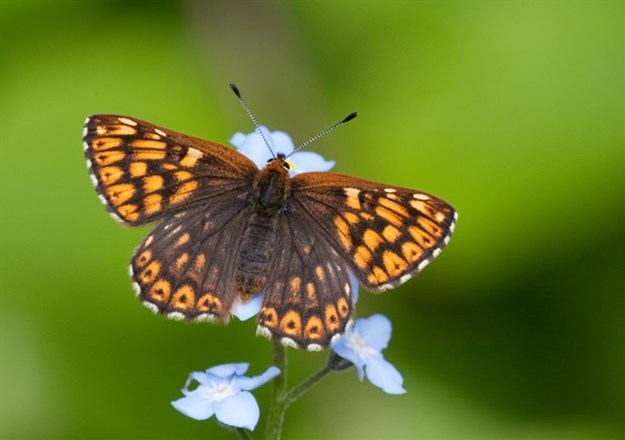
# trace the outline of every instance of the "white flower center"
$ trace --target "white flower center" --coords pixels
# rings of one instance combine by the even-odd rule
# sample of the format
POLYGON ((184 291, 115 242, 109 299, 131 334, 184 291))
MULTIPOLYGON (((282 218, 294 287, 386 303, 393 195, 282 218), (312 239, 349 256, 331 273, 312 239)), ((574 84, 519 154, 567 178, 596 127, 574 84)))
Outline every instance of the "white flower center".
POLYGON ((364 338, 360 334, 356 332, 351 332, 347 337, 347 343, 361 359, 365 359, 372 355, 376 353, 376 350, 369 346, 364 338))
POLYGON ((237 393, 237 389, 233 386, 233 382, 221 382, 215 384, 211 387, 207 387, 202 393, 202 395, 214 401, 220 401, 237 393))

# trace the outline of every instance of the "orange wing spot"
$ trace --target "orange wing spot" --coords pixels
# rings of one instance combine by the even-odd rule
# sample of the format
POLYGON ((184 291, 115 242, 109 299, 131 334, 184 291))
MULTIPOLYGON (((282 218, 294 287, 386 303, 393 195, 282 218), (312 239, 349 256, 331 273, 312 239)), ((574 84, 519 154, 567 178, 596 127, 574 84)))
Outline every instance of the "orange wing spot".
POLYGON ((317 316, 311 316, 308 320, 305 326, 304 333, 304 337, 308 340, 318 340, 324 337, 325 333, 322 320, 317 316))
POLYGON ((292 294, 296 294, 299 293, 301 285, 301 279, 298 277, 293 277, 290 281, 289 286, 290 284, 290 290, 292 294))
POLYGON ((179 172, 175 172, 174 175, 177 181, 182 181, 187 180, 192 178, 192 174, 190 172, 186 171, 177 171, 179 172))
POLYGON ((219 315, 223 315, 223 302, 217 297, 211 294, 207 293, 199 297, 197 309, 202 313, 210 313, 219 315))
POLYGON ((129 167, 130 175, 133 177, 139 177, 144 176, 147 172, 147 164, 144 162, 132 162, 129 167))
POLYGON ((98 151, 111 149, 120 147, 124 141, 120 138, 114 137, 102 137, 100 138, 96 138, 91 142, 91 146, 94 151, 98 151))
POLYGON ((393 243, 400 237, 401 237, 401 231, 395 227, 391 225, 387 225, 384 229, 382 233, 383 236, 388 242, 393 243))
POLYGON ((275 308, 269 307, 263 307, 260 312, 259 317, 259 322, 263 325, 273 328, 277 326, 278 322, 278 316, 275 308))
POLYGON ((137 257, 136 262, 137 266, 140 268, 144 267, 152 258, 152 252, 149 250, 145 250, 137 257))
POLYGON ((280 322, 280 328, 284 334, 292 336, 299 336, 302 330, 301 325, 301 318, 300 314, 293 310, 288 310, 282 318, 280 322))
POLYGON ((322 267, 323 266, 318 265, 315 269, 315 273, 317 277, 320 282, 324 282, 325 280, 325 273, 322 267))
POLYGON ((330 332, 334 332, 340 328, 340 322, 338 317, 336 308, 334 304, 326 304, 324 311, 324 318, 325 326, 330 332))
POLYGON ((307 255, 310 254, 311 248, 310 246, 306 245, 302 247, 303 252, 307 255))
POLYGON ((154 283, 150 289, 149 295, 149 299, 154 302, 163 304, 167 302, 170 296, 171 292, 171 286, 169 282, 163 279, 159 279, 154 283))
POLYGON ((377 266, 375 266, 372 270, 370 275, 368 277, 368 282, 371 284, 381 284, 387 281, 388 281, 389 277, 387 273, 384 270, 377 266))
POLYGON ((190 285, 186 284, 176 290, 174 294, 170 303, 171 307, 178 310, 188 311, 193 309, 195 301, 195 291, 190 285))
POLYGON ((146 214, 150 215, 161 211, 162 207, 162 201, 163 197, 158 194, 149 194, 144 199, 144 209, 146 214))
POLYGON ((166 148, 167 144, 166 142, 147 139, 136 139, 132 141, 132 147, 140 149, 163 150, 166 148))
POLYGON ((100 166, 104 166, 124 160, 126 158, 126 154, 122 151, 116 150, 111 151, 105 151, 96 153, 93 157, 96 164, 100 166))
POLYGON ((437 211, 434 216, 436 221, 440 223, 442 223, 445 221, 446 217, 445 213, 441 212, 442 211, 437 211))
POLYGON ((314 301, 316 304, 317 299, 316 294, 316 290, 314 284, 310 282, 306 284, 306 296, 309 301, 314 301))
POLYGON ((175 262, 175 266, 180 270, 185 266, 189 259, 189 254, 185 252, 186 253, 183 253, 177 258, 175 262))
POLYGON ((124 174, 124 171, 120 167, 114 166, 109 166, 100 168, 99 173, 101 181, 106 185, 112 184, 119 180, 124 174))
POLYGON ((435 243, 433 238, 426 234, 416 226, 411 226, 407 229, 409 233, 415 242, 424 249, 431 248, 435 243))
POLYGON ((144 133, 143 135, 146 139, 155 140, 160 140, 161 138, 162 137, 155 133, 146 132, 148 133, 144 133))
POLYGON ((204 267, 206 260, 205 254, 199 253, 195 259, 194 264, 194 268, 196 272, 200 272, 203 267, 204 267))
POLYGON ((359 212, 361 213, 359 214, 361 218, 367 221, 371 221, 375 219, 374 218, 371 214, 364 211, 363 212, 359 212))
POLYGON ((351 212, 348 212, 344 214, 345 217, 348 222, 353 225, 357 224, 360 220, 360 218, 355 214, 351 212))
POLYGON ((190 241, 190 234, 185 232, 185 233, 182 234, 178 240, 175 245, 175 247, 178 247, 190 241))
POLYGON ((338 299, 337 304, 338 312, 343 319, 347 318, 348 317, 350 313, 350 309, 348 301, 344 298, 343 299, 342 297, 338 299))
POLYGON ((382 254, 383 263, 385 267, 387 273, 392 277, 396 277, 400 275, 406 271, 408 267, 408 263, 402 258, 398 255, 391 251, 387 250, 382 254))
POLYGON ((410 206, 416 210, 423 213, 427 213, 428 212, 426 203, 424 201, 416 200, 411 200, 409 203, 410 206))
POLYGON ((400 215, 401 216, 406 217, 410 216, 406 208, 400 204, 386 197, 380 197, 379 200, 379 204, 385 207, 390 209, 400 215))
POLYGON ((356 264, 361 270, 365 270, 368 266, 372 259, 372 254, 366 246, 361 245, 356 249, 356 253, 354 255, 354 260, 356 264))
POLYGON ((160 175, 151 175, 143 178, 143 188, 145 193, 148 194, 153 193, 159 190, 163 187, 164 183, 164 178, 160 175))
POLYGON ((372 229, 367 229, 363 235, 363 240, 365 244, 371 251, 375 251, 375 250, 380 244, 384 242, 384 239, 377 232, 372 229))
POLYGON ((341 217, 337 216, 334 220, 334 223, 336 227, 338 232, 338 236, 341 243, 346 250, 350 250, 353 246, 350 234, 349 233, 349 226, 341 217))
MULTIPOLYGON (((404 222, 400 216, 394 212, 382 206, 377 206, 375 209, 376 214, 380 217, 386 220, 390 223, 396 226, 401 226, 404 222)), ((387 199, 382 199, 385 200, 387 199)))
POLYGON ((147 150, 143 150, 139 149, 134 151, 133 155, 135 160, 143 161, 144 160, 163 160, 166 156, 166 151, 147 150))
POLYGON ((172 171, 178 169, 178 168, 176 165, 168 163, 164 163, 160 165, 163 170, 172 171))
POLYGON ((170 203, 174 204, 185 200, 191 197, 192 193, 197 189, 198 185, 197 181, 191 180, 183 184, 178 187, 176 191, 169 199, 170 203))
POLYGON ((138 207, 133 204, 126 204, 116 208, 119 214, 124 220, 132 222, 138 219, 140 215, 138 211, 138 207))
POLYGON ((436 237, 441 237, 443 234, 443 230, 436 224, 430 220, 423 217, 418 217, 417 222, 422 229, 423 229, 432 235, 436 237))
POLYGON ((359 198, 360 190, 353 188, 344 188, 344 192, 346 196, 346 204, 351 208, 358 211, 362 209, 361 204, 359 198))
POLYGON ((136 129, 130 126, 126 125, 109 125, 107 126, 97 126, 96 131, 98 135, 120 136, 129 135, 134 135, 138 132, 136 129))
POLYGON ((404 257, 409 263, 413 263, 419 260, 423 254, 422 249, 416 244, 412 242, 404 242, 401 247, 402 253, 404 257))
POLYGON ((113 205, 120 205, 132 198, 136 191, 135 185, 127 183, 109 186, 107 189, 106 188, 109 199, 113 205))
POLYGON ((160 272, 161 269, 161 265, 159 261, 152 261, 139 275, 139 279, 144 285, 151 284, 156 278, 160 272))
POLYGON ((188 148, 187 152, 180 162, 181 165, 187 167, 194 167, 199 159, 203 157, 203 153, 199 150, 194 148, 188 148))

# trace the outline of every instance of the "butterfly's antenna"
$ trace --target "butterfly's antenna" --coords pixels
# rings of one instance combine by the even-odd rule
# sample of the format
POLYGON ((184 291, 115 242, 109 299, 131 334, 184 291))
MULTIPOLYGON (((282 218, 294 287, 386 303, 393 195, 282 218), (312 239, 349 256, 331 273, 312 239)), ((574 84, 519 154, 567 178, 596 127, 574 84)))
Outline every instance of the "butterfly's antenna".
POLYGON ((249 108, 246 102, 242 97, 238 88, 234 83, 230 83, 229 85, 233 92, 234 92, 245 111, 253 123, 256 130, 260 135, 266 145, 274 158, 277 157, 267 140, 255 118, 249 108))
POLYGON ((309 139, 296 147, 293 152, 288 155, 287 158, 293 154, 301 149, 333 131, 342 125, 343 125, 358 116, 358 112, 352 112, 342 120, 333 125, 325 130, 309 139))

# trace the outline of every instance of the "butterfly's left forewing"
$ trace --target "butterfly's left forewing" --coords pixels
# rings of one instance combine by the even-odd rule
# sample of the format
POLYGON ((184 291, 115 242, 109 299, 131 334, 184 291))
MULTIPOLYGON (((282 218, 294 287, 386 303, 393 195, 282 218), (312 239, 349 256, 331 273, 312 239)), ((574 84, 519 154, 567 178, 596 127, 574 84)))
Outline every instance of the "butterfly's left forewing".
POLYGON ((232 149, 218 144, 175 132, 138 119, 124 116, 100 114, 91 116, 86 121, 83 134, 83 144, 90 174, 100 198, 114 218, 128 225, 136 225, 158 220, 169 213, 178 212, 200 206, 211 206, 214 198, 231 192, 233 198, 249 190, 254 176, 258 169, 251 160, 232 149))
POLYGON ((453 207, 444 201, 428 194, 414 190, 377 183, 335 173, 314 173, 297 174, 292 180, 293 198, 291 203, 299 209, 307 212, 311 229, 332 239, 335 249, 345 261, 349 262, 351 269, 363 286, 372 291, 381 291, 398 286, 419 272, 440 253, 449 242, 458 215, 453 207))

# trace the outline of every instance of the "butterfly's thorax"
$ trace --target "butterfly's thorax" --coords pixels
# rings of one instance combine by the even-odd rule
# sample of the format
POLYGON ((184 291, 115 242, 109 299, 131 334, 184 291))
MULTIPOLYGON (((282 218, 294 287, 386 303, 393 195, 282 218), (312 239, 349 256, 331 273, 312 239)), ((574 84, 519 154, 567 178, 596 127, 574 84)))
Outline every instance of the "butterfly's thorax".
POLYGON ((275 245, 279 214, 283 208, 290 191, 290 178, 280 159, 271 162, 257 174, 254 180, 251 213, 244 232, 236 265, 236 281, 239 292, 246 298, 260 291, 265 284, 267 279, 268 267, 275 245))

